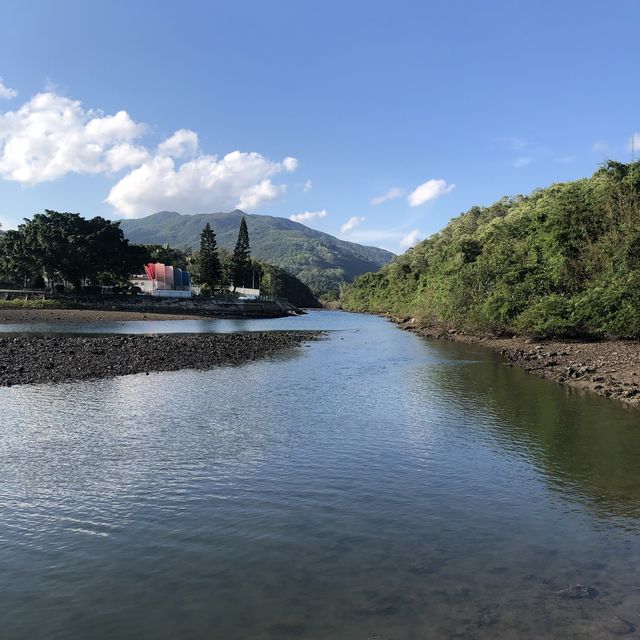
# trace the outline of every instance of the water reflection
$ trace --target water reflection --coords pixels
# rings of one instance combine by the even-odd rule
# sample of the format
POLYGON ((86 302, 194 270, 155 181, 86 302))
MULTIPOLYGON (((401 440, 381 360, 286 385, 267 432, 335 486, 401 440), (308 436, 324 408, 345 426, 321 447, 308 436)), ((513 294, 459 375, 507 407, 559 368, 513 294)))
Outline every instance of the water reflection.
POLYGON ((292 355, 238 367, 164 373, 68 384, 0 389, 0 563, 3 567, 0 600, 3 639, 42 638, 274 638, 334 639, 381 638, 603 638, 622 628, 615 615, 636 624, 640 600, 634 568, 640 557, 635 466, 637 414, 597 398, 584 398, 502 366, 492 354, 478 349, 425 341, 374 317, 320 313, 304 321, 342 329, 292 355), (555 592, 573 583, 591 584, 598 594, 594 599, 564 600, 555 592))
POLYGON ((152 334, 175 333, 222 333, 254 331, 301 330, 343 330, 359 326, 355 319, 345 319, 346 314, 339 312, 310 310, 304 315, 262 319, 231 319, 207 318, 188 320, 153 320, 150 313, 150 319, 129 321, 93 321, 50 323, 46 322, 30 323, 0 323, 0 335, 20 336, 34 334, 152 334))
MULTIPOLYGON (((491 439, 490 445, 532 461, 552 488, 565 493, 566 497, 580 500, 604 517, 614 516, 629 517, 633 521, 623 523, 630 527, 640 515, 640 480, 636 474, 640 464, 640 411, 612 401, 562 388, 556 384, 504 366, 498 357, 483 349, 475 351, 478 359, 464 367, 424 367, 415 383, 423 386, 421 391, 447 401, 445 410, 458 412, 459 419, 470 427, 482 425, 480 432, 476 429, 473 437, 491 439)), ((469 347, 431 341, 428 349, 452 358, 469 357, 469 347)))

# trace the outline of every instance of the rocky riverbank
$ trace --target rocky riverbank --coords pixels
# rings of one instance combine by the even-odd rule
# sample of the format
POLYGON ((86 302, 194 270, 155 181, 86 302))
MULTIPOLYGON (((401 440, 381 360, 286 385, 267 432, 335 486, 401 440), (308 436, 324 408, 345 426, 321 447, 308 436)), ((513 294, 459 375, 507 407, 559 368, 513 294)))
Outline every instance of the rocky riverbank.
POLYGON ((10 337, 0 338, 0 386, 105 378, 122 375, 184 369, 207 369, 220 365, 236 365, 266 357, 297 347, 320 336, 321 332, 299 331, 261 332, 230 334, 164 335, 78 336, 10 337))
POLYGON ((614 340, 592 342, 573 340, 534 340, 521 337, 498 337, 490 335, 476 335, 454 330, 446 330, 425 326, 414 318, 392 318, 403 329, 411 330, 423 336, 485 346, 497 351, 505 358, 507 366, 518 366, 531 373, 552 380, 575 389, 594 393, 640 407, 640 341, 614 340))

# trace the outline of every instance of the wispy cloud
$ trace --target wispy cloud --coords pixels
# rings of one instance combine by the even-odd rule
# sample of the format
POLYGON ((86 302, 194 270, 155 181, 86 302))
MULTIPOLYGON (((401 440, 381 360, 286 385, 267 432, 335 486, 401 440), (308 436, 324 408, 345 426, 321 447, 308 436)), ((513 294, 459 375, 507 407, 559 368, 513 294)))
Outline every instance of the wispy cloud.
POLYGON ((532 158, 529 156, 521 156, 514 161, 513 166, 516 168, 520 168, 528 165, 532 162, 532 158))
POLYGON ((326 209, 321 209, 323 210, 313 212, 307 211, 302 213, 296 214, 290 216, 290 220, 297 222, 307 222, 318 219, 324 218, 328 215, 326 209))
POLYGON ((449 184, 443 179, 431 179, 417 187, 409 195, 407 199, 411 207, 419 206, 427 202, 435 199, 450 192, 455 188, 455 184, 449 184))
POLYGON ((408 232, 408 225, 404 224, 398 227, 373 229, 360 226, 357 227, 347 234, 345 234, 348 240, 367 245, 374 245, 388 250, 395 253, 399 253, 405 250, 419 241, 424 237, 423 233, 418 229, 413 229, 408 232))
POLYGON ((312 181, 310 179, 305 182, 303 187, 303 191, 306 192, 310 191, 313 187, 312 181))
MULTIPOLYGON (((554 150, 549 147, 527 139, 516 137, 504 137, 497 140, 498 144, 510 154, 509 164, 514 168, 519 169, 542 160, 546 162, 555 162, 563 164, 569 164, 575 162, 576 156, 570 153, 561 153, 554 150)), ((604 145, 604 143, 596 143, 592 146, 594 150, 601 150, 600 145, 604 145)))
POLYGON ((345 234, 352 232, 355 228, 365 221, 365 217, 361 216, 353 216, 343 224, 340 226, 340 231, 345 234))
POLYGON ((604 152, 608 149, 608 145, 606 142, 602 141, 595 141, 592 146, 592 150, 596 152, 604 152))
POLYGON ((532 146, 528 140, 519 137, 511 136, 506 137, 500 138, 499 137, 498 142, 508 150, 514 153, 521 154, 530 150, 532 146))
POLYGON ((371 200, 371 204, 375 206, 379 205, 387 201, 395 199, 403 196, 405 192, 404 188, 397 187, 393 187, 386 192, 386 193, 379 196, 373 197, 371 200))
POLYGON ((403 232, 393 229, 366 229, 358 228, 349 235, 349 240, 366 245, 374 245, 394 252, 398 252, 399 242, 403 236, 403 232))
POLYGON ((0 99, 4 99, 8 100, 12 99, 17 96, 17 91, 6 86, 3 82, 2 78, 0 78, 0 99))
POLYGON ((405 235, 401 238, 399 243, 401 247, 407 249, 413 246, 423 239, 423 235, 420 229, 414 229, 405 235))

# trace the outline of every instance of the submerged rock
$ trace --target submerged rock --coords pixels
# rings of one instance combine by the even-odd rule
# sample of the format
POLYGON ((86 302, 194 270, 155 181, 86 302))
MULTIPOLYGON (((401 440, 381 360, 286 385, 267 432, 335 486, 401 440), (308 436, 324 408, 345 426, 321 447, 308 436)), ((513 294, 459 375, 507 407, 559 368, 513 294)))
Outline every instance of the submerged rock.
POLYGON ((571 599, 592 599, 598 596, 598 591, 593 586, 577 584, 568 587, 557 592, 560 597, 571 599))
POLYGON ((616 615, 607 623, 606 628, 608 631, 614 635, 625 635, 631 633, 635 631, 635 627, 632 623, 617 615, 616 615))

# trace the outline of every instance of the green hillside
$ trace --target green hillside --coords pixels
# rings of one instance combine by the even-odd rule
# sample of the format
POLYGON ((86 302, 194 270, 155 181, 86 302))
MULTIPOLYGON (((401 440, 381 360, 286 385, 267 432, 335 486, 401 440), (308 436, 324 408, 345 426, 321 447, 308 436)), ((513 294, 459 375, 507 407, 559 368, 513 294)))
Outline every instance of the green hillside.
POLYGON ((561 336, 582 335, 640 337, 640 162, 625 164, 610 161, 589 178, 537 190, 529 195, 505 198, 488 207, 475 207, 451 221, 443 230, 419 244, 377 272, 361 276, 342 289, 341 300, 345 309, 411 315, 434 325, 561 336))
POLYGON ((176 247, 199 247, 200 232, 208 221, 216 233, 219 246, 230 249, 235 245, 240 221, 244 215, 247 221, 253 256, 278 266, 295 275, 318 295, 337 295, 341 283, 350 281, 359 274, 376 270, 391 260, 395 255, 382 249, 364 246, 340 240, 328 234, 320 232, 284 218, 259 215, 250 215, 237 210, 227 213, 184 215, 174 212, 160 212, 141 219, 123 220, 120 225, 130 242, 148 244, 169 244, 176 247))

